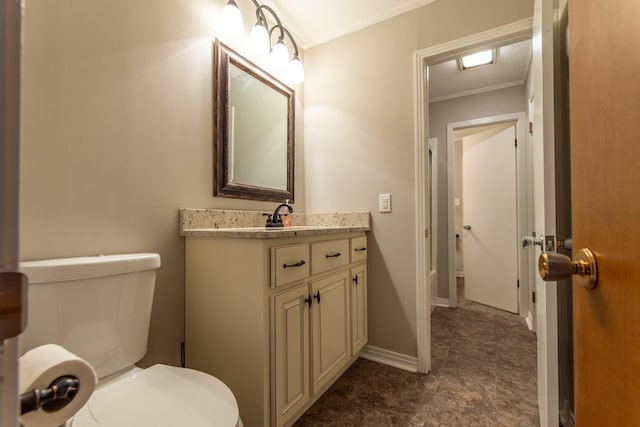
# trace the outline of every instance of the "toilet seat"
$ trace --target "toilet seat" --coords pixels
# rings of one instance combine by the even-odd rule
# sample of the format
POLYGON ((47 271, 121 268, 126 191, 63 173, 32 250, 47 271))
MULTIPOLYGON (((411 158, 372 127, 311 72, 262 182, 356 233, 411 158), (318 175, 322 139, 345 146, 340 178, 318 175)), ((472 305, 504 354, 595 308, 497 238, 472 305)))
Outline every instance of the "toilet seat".
POLYGON ((112 382, 96 390, 87 403, 75 416, 71 424, 72 427, 123 427, 130 426, 142 427, 146 426, 163 427, 187 426, 194 427, 234 427, 241 426, 237 403, 231 391, 223 382, 208 374, 195 370, 158 364, 112 382))

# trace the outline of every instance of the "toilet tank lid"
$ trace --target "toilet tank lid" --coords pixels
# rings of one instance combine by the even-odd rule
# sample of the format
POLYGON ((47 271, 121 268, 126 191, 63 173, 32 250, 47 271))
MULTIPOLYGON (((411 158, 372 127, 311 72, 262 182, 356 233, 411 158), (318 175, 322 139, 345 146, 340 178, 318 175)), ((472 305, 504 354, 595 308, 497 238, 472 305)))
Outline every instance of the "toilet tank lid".
POLYGON ((135 253, 131 254, 119 254, 78 257, 20 262, 20 271, 27 275, 30 284, 47 283, 85 279, 152 270, 160 267, 161 263, 159 254, 153 253, 135 253))

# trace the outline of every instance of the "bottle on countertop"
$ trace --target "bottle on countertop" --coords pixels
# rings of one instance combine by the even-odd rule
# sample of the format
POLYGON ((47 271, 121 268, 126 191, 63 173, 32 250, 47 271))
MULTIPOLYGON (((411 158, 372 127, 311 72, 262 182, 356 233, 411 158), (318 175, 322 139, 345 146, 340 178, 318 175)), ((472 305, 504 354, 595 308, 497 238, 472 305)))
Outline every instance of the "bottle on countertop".
MULTIPOLYGON (((285 214, 282 219, 283 225, 285 227, 291 227, 293 224, 293 220, 291 214, 285 214)), ((287 206, 289 203, 289 199, 287 199, 286 202, 287 206)))

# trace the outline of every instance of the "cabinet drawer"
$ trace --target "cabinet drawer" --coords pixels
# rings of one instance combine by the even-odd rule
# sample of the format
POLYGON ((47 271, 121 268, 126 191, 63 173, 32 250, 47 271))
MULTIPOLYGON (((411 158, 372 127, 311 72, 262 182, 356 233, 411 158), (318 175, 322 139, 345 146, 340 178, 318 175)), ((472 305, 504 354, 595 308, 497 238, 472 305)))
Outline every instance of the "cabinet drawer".
POLYGON ((275 287, 279 286, 303 279, 309 276, 309 245, 305 243, 296 245, 276 247, 271 248, 271 286, 275 287))
POLYGON ((367 259, 367 239, 365 235, 360 237, 356 237, 351 239, 351 263, 367 259))
POLYGON ((316 274, 346 265, 349 263, 349 239, 340 239, 342 240, 326 241, 311 244, 312 268, 312 274, 316 274))

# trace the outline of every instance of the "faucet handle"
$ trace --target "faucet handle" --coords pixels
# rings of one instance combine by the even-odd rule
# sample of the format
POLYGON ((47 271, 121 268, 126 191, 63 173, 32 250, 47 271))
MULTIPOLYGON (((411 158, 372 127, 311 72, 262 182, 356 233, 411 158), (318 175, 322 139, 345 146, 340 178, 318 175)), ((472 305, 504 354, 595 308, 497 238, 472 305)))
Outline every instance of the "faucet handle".
POLYGON ((268 228, 275 227, 282 227, 282 220, 280 216, 280 214, 275 215, 275 216, 271 214, 263 213, 263 216, 267 216, 266 225, 264 225, 268 228))

